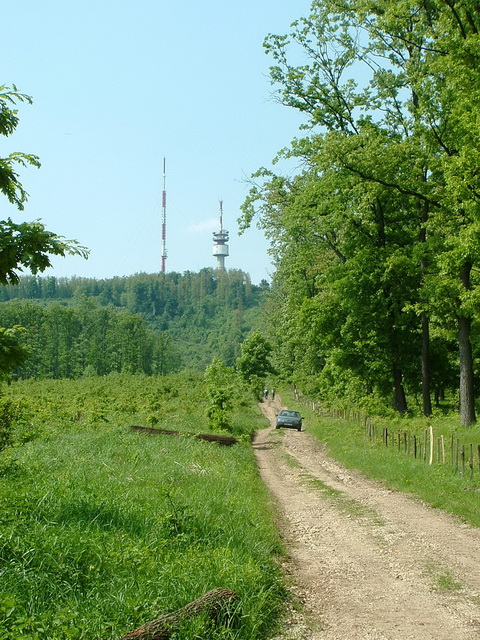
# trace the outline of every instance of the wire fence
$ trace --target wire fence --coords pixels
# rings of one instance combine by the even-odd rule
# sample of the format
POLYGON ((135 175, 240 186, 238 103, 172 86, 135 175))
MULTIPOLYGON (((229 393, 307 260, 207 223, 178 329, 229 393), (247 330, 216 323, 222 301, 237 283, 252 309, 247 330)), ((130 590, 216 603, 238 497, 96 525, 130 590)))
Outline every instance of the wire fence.
POLYGON ((476 472, 480 476, 480 444, 469 443, 465 444, 453 435, 446 437, 442 434, 438 435, 431 426, 419 433, 397 430, 378 424, 378 418, 373 419, 360 410, 344 409, 325 409, 317 402, 307 398, 294 389, 294 394, 297 400, 310 408, 320 416, 356 422, 364 425, 366 441, 375 444, 382 444, 387 448, 394 448, 400 453, 407 455, 431 465, 435 464, 448 465, 457 473, 474 480, 476 472))
POLYGON ((473 480, 475 469, 480 475, 480 444, 469 443, 465 444, 453 435, 447 437, 435 434, 433 427, 429 427, 421 433, 412 433, 405 431, 396 431, 384 426, 380 428, 367 418, 365 426, 366 438, 372 442, 382 442, 385 447, 394 447, 401 453, 412 456, 416 459, 422 460, 430 465, 437 464, 450 465, 455 472, 459 472, 464 476, 468 476, 473 480))

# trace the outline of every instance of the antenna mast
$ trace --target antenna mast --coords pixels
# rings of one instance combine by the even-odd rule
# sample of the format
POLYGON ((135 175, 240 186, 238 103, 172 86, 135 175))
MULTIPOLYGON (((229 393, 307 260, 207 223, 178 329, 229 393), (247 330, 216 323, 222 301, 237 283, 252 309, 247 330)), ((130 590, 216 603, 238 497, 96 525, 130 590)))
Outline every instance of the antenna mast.
POLYGON ((166 171, 165 156, 163 162, 163 180, 162 203, 162 223, 161 234, 162 244, 161 267, 161 272, 165 274, 165 265, 167 256, 166 243, 166 171))
POLYGON ((229 238, 229 232, 223 228, 223 201, 220 201, 220 230, 213 233, 213 239, 214 243, 213 250, 213 254, 216 258, 217 262, 217 270, 221 271, 225 271, 225 259, 229 254, 228 242, 229 238))

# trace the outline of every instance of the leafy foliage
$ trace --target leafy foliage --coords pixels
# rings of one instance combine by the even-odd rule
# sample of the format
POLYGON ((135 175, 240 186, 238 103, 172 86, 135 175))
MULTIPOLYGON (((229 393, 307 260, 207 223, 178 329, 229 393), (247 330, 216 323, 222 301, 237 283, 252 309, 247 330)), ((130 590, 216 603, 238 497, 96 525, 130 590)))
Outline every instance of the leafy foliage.
POLYGON ((0 327, 0 380, 8 380, 10 371, 17 367, 22 365, 26 361, 30 354, 29 349, 20 344, 22 335, 24 331, 24 328, 16 325, 11 328, 7 329, 0 327))
MULTIPOLYGON (((86 257, 88 252, 75 241, 67 241, 46 229, 39 221, 17 224, 9 218, 0 222, 0 284, 18 284, 17 270, 28 269, 34 274, 43 271, 51 265, 49 255, 77 254, 86 257)), ((15 152, 4 158, 0 158, 0 190, 18 209, 23 210, 28 196, 19 179, 16 166, 41 166, 37 155, 15 152)), ((32 103, 31 97, 18 91, 15 85, 11 88, 0 84, 0 135, 9 136, 14 132, 19 122, 18 112, 15 106, 19 103, 32 103)))
MULTIPOLYGON (((15 168, 19 165, 24 167, 29 165, 39 167, 40 163, 38 157, 34 155, 15 152, 6 157, 0 159, 0 190, 5 195, 11 203, 16 205, 19 209, 23 209, 24 203, 27 199, 27 194, 19 180, 18 174, 15 168)), ((19 102, 31 104, 32 100, 30 96, 19 93, 15 85, 11 88, 4 85, 0 85, 0 135, 5 136, 10 136, 15 130, 19 121, 17 109, 15 107, 19 102)))
POLYGON ((19 278, 17 271, 25 268, 34 273, 43 272, 46 268, 51 266, 50 255, 82 255, 87 258, 87 250, 74 241, 67 241, 53 233, 46 230, 44 226, 39 221, 17 224, 9 218, 0 222, 0 284, 18 284, 19 278))
MULTIPOLYGON (((87 257, 88 251, 75 241, 69 241, 49 231, 39 221, 16 224, 9 218, 0 222, 0 285, 15 284, 19 282, 18 272, 26 268, 34 274, 42 272, 51 265, 50 256, 55 255, 77 254, 87 257)), ((18 152, 14 152, 5 158, 0 158, 0 190, 18 209, 23 210, 27 197, 16 170, 18 166, 24 167, 29 165, 40 167, 38 156, 18 152)), ((15 106, 19 103, 32 103, 30 96, 18 92, 15 86, 11 88, 0 85, 0 135, 9 137, 15 130, 19 121, 15 106)), ((11 370, 21 365, 25 360, 27 353, 18 342, 18 327, 13 329, 1 329, 0 342, 0 378, 5 379, 11 370)))
MULTIPOLYGON (((178 360, 169 341, 164 335, 155 333, 147 327, 145 320, 138 315, 112 308, 100 308, 85 300, 75 307, 67 307, 57 304, 44 307, 32 302, 15 300, 0 306, 0 323, 7 324, 19 323, 25 328, 17 339, 16 335, 11 338, 24 355, 21 362, 15 354, 12 364, 15 368, 15 377, 77 378, 84 375, 104 375, 114 371, 154 373, 166 373, 174 369, 178 360)), ((13 330, 9 330, 0 335, 10 335, 13 330)), ((0 367, 2 363, 2 351, 0 351, 0 367)), ((7 357, 6 346, 3 358, 7 357)))
POLYGON ((276 315, 272 329, 276 356, 289 380, 316 390, 324 399, 334 371, 339 396, 353 390, 359 400, 367 395, 390 397, 394 408, 403 413, 408 410, 407 395, 421 392, 424 414, 430 415, 432 383, 438 395, 452 384, 451 364, 455 357, 452 346, 457 339, 461 420, 465 425, 475 421, 473 376, 478 349, 478 223, 480 203, 472 141, 478 138, 479 35, 478 2, 432 2, 343 0, 312 1, 310 14, 294 22, 289 35, 268 35, 264 49, 273 59, 270 75, 278 101, 303 113, 307 135, 294 141, 276 157, 276 161, 295 159, 303 168, 291 179, 262 168, 252 176, 252 187, 243 207, 242 226, 249 226, 256 216, 270 240, 277 269, 274 282, 276 315))
POLYGON ((219 358, 215 358, 205 371, 205 379, 207 383, 210 405, 207 412, 210 427, 214 430, 231 430, 231 418, 230 414, 233 407, 233 403, 235 378, 233 370, 225 366, 219 358))
POLYGON ((25 433, 21 428, 29 418, 29 412, 23 403, 9 398, 1 397, 0 400, 0 452, 14 442, 20 443, 26 440, 25 433))
POLYGON ((242 351, 241 355, 236 362, 236 366, 242 378, 254 391, 257 397, 260 397, 261 391, 265 378, 270 374, 274 374, 275 370, 270 360, 270 356, 272 351, 272 346, 264 336, 258 331, 253 331, 245 340, 242 345, 242 351))

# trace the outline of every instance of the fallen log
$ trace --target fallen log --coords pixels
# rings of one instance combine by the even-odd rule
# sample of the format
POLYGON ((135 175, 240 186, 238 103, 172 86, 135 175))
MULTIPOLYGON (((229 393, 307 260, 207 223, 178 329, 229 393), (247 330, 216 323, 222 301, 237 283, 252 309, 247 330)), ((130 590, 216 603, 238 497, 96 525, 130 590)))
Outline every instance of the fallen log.
POLYGON ((199 434, 191 432, 184 432, 160 429, 140 426, 130 426, 131 430, 142 432, 154 435, 185 435, 212 442, 216 442, 225 446, 230 446, 238 442, 237 438, 230 436, 226 436, 214 434, 199 434))
POLYGON ((185 619, 191 618, 196 616, 203 612, 207 612, 212 619, 216 620, 225 609, 229 605, 238 599, 238 595, 227 589, 221 588, 217 588, 208 592, 199 598, 176 611, 168 614, 163 615, 153 621, 149 622, 133 631, 126 633, 116 640, 168 640, 174 632, 185 619))

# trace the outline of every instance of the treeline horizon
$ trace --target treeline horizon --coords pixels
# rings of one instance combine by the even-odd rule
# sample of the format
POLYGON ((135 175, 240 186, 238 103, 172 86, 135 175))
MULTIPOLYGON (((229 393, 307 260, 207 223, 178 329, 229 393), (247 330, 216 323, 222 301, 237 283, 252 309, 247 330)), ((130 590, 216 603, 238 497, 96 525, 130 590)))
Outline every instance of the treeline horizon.
POLYGON ((21 326, 25 328, 20 341, 31 352, 27 362, 13 372, 13 378, 75 378, 87 375, 104 375, 113 371, 164 375, 183 369, 204 370, 216 356, 231 366, 239 355, 244 336, 258 324, 259 305, 269 287, 265 281, 260 287, 251 284, 248 274, 237 270, 218 272, 212 269, 204 269, 197 273, 140 274, 107 279, 22 276, 18 284, 0 288, 0 326, 21 326))

